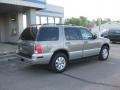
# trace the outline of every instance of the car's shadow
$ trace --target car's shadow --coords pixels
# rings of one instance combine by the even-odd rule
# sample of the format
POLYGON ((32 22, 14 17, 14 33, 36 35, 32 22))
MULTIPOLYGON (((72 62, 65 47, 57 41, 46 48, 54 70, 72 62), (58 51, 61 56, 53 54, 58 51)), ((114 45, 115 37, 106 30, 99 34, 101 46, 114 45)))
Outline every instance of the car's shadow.
MULTIPOLYGON (((48 65, 34 64, 36 65, 28 65, 21 69, 23 72, 31 73, 35 73, 33 74, 38 73, 54 73, 50 71, 48 67, 48 65)), ((68 65, 67 70, 73 70, 71 69, 75 70, 73 69, 78 68, 85 66, 90 65, 96 64, 94 63, 99 63, 98 59, 96 58, 98 57, 93 57, 91 58, 87 58, 84 60, 78 60, 69 64, 69 67, 68 65)))
POLYGON ((68 70, 71 69, 73 69, 86 66, 95 64, 100 62, 98 59, 98 57, 91 57, 87 58, 80 60, 70 63, 70 67, 69 65, 68 70))

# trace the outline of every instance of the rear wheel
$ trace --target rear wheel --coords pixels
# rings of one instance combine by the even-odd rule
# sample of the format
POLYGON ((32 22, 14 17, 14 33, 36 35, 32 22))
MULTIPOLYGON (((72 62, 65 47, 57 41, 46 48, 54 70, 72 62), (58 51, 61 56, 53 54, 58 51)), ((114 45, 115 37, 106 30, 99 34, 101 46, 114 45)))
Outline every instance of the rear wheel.
POLYGON ((61 73, 64 71, 65 71, 66 68, 68 64, 68 60, 67 56, 63 53, 58 53, 54 55, 49 65, 50 69, 54 72, 61 73))
POLYGON ((108 59, 109 53, 109 47, 107 46, 103 46, 101 49, 99 56, 99 60, 103 61, 108 59))

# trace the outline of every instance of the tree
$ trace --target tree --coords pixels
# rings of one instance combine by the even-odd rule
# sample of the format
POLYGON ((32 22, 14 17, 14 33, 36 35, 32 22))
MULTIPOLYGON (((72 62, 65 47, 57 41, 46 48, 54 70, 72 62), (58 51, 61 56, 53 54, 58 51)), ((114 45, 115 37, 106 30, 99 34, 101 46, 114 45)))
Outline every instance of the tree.
POLYGON ((79 20, 80 18, 80 25, 86 27, 88 25, 89 21, 86 17, 80 16, 79 20))
POLYGON ((73 18, 75 17, 69 18, 68 17, 65 21, 65 24, 70 24, 82 26, 86 27, 90 21, 85 17, 83 16, 78 17, 80 18, 73 18))
POLYGON ((92 22, 96 24, 98 27, 99 24, 103 24, 109 22, 111 22, 111 19, 109 18, 101 19, 103 18, 98 18, 97 20, 93 19, 92 22))
MULTIPOLYGON (((82 16, 78 17, 80 18, 71 17, 73 18, 68 18, 65 20, 65 24, 69 24, 82 26, 87 27, 93 27, 94 25, 98 25, 97 26, 101 24, 108 23, 106 22, 110 22, 113 21, 109 18, 104 18, 106 19, 99 18, 95 20, 94 18, 92 21, 89 21, 86 17, 82 16)), ((116 21, 119 22, 120 22, 120 21, 116 21)))
POLYGON ((73 18, 69 18, 65 20, 65 24, 71 24, 76 25, 80 25, 80 20, 77 18, 71 17, 73 18))

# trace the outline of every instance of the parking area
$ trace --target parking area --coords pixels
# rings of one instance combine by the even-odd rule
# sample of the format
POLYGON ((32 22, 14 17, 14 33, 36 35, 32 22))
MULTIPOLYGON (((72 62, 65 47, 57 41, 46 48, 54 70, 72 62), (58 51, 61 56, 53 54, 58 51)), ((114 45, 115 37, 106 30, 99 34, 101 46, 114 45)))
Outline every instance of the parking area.
POLYGON ((120 49, 120 44, 112 44, 111 47, 109 60, 107 61, 98 61, 96 57, 94 58, 89 58, 89 60, 84 61, 77 63, 70 64, 70 65, 67 70, 63 73, 62 74, 58 74, 50 72, 45 65, 29 65, 31 64, 21 62, 15 59, 10 61, 1 61, 0 64, 0 90, 120 90, 120 53, 119 55, 120 49))
POLYGON ((17 45, 16 44, 6 43, 0 43, 0 55, 7 54, 11 54, 12 52, 12 54, 16 52, 17 48, 17 45))

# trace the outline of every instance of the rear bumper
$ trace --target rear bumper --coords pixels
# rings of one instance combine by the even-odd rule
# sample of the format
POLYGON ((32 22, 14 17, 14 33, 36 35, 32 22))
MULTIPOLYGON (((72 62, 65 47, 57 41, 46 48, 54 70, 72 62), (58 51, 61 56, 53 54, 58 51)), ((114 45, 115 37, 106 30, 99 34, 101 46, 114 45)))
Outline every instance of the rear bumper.
POLYGON ((32 58, 30 58, 17 54, 16 54, 19 59, 22 59, 26 62, 36 64, 49 64, 50 60, 52 56, 52 54, 50 53, 46 54, 34 54, 33 53, 32 58))

